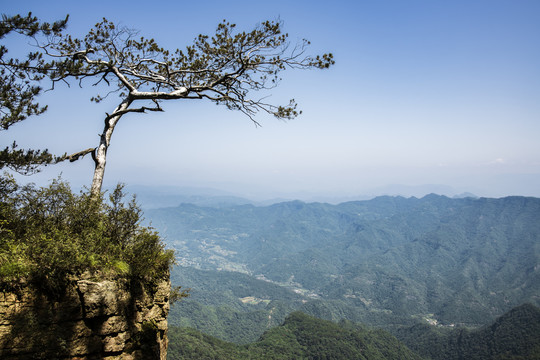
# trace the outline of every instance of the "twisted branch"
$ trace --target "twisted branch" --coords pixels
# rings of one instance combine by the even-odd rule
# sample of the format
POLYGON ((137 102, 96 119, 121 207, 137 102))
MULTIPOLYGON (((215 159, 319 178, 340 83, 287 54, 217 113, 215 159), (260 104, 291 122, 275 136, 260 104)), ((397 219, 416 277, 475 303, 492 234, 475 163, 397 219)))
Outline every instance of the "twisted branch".
POLYGON ((62 156, 55 159, 55 163, 59 163, 65 161, 65 160, 69 160, 69 162, 73 162, 78 160, 88 154, 94 152, 96 148, 90 148, 68 155, 66 154, 62 156))

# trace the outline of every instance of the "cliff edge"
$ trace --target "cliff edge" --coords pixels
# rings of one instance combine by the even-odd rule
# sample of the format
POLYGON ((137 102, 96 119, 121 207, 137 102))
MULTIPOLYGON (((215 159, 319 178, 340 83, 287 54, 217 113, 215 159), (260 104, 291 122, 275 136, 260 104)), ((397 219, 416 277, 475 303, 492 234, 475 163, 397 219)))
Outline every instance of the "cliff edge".
POLYGON ((92 359, 123 360, 149 359, 166 360, 167 342, 167 317, 169 309, 170 282, 168 278, 161 280, 152 287, 120 277, 108 279, 99 276, 85 275, 73 280, 62 296, 52 299, 33 287, 27 286, 16 292, 0 292, 0 358, 7 360, 42 359, 69 359, 88 360, 92 359))

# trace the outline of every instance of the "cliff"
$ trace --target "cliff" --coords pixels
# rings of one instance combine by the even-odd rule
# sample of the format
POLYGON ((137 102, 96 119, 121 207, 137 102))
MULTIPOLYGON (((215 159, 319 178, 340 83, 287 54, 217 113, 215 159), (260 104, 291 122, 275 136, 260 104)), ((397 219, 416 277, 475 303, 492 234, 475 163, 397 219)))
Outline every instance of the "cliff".
POLYGON ((62 295, 54 299, 31 287, 27 286, 16 292, 0 292, 0 358, 5 360, 16 359, 105 359, 109 360, 166 359, 167 343, 167 317, 169 309, 170 284, 168 278, 151 287, 133 283, 123 278, 106 279, 87 275, 73 280, 62 295))

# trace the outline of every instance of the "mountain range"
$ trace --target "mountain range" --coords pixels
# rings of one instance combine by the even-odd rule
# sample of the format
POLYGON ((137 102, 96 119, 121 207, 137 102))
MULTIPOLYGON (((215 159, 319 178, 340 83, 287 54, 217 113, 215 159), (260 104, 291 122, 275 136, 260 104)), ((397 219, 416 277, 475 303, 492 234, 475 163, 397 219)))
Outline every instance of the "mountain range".
MULTIPOLYGON (((474 194, 457 190, 451 186, 436 184, 412 185, 392 184, 366 190, 361 194, 350 195, 338 194, 322 194, 308 192, 291 194, 287 193, 269 196, 249 194, 243 194, 218 189, 187 186, 150 186, 131 184, 125 186, 128 193, 137 195, 138 202, 144 209, 153 209, 177 206, 183 202, 205 207, 219 207, 248 204, 259 206, 265 206, 297 199, 307 202, 323 202, 333 204, 338 204, 343 202, 361 200, 369 200, 379 196, 391 196, 414 197, 420 198, 428 194, 435 193, 454 198, 477 197, 474 194)), ((114 187, 109 187, 109 191, 113 191, 114 187)))
POLYGON ((363 201, 354 201, 337 204, 290 201, 261 207, 253 204, 206 206, 184 203, 175 207, 145 210, 146 217, 176 252, 179 264, 171 273, 173 284, 191 288, 191 297, 173 306, 169 320, 172 325, 190 326, 225 340, 246 344, 255 340, 267 330, 282 323, 290 312, 299 310, 322 319, 338 321, 342 319, 388 329, 394 333, 400 327, 427 323, 441 328, 482 326, 523 303, 540 304, 540 199, 527 197, 485 198, 451 198, 432 194, 421 198, 409 198, 385 196, 363 201))

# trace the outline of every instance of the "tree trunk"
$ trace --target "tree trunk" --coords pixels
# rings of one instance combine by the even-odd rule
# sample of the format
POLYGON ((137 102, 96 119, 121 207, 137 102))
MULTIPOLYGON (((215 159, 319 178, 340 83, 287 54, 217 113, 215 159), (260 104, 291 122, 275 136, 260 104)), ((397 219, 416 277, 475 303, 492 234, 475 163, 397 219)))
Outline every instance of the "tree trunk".
POLYGON ((112 114, 107 116, 105 120, 104 130, 100 137, 100 143, 94 152, 93 157, 95 164, 95 169, 92 183, 90 191, 93 197, 99 196, 101 192, 106 163, 107 150, 110 144, 110 140, 116 125, 131 103, 132 99, 128 97, 116 108, 112 114))

